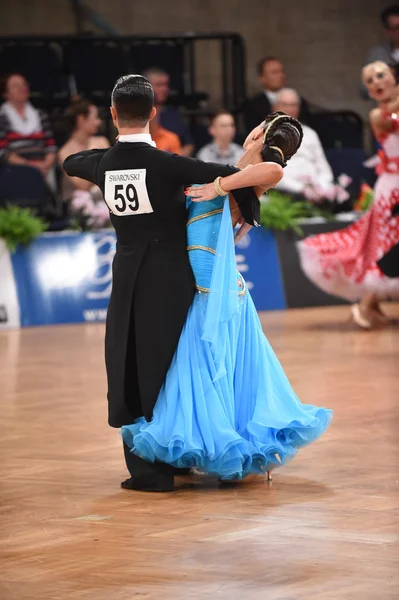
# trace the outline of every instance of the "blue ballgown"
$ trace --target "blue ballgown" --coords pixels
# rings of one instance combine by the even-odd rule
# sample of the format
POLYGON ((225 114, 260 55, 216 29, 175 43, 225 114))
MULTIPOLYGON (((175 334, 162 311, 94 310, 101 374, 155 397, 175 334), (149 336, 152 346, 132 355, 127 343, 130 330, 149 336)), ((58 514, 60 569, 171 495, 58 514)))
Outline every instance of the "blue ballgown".
POLYGON ((228 199, 219 197, 210 202, 196 203, 188 202, 189 219, 187 227, 189 255, 197 286, 197 291, 174 357, 156 403, 151 422, 141 418, 133 424, 122 428, 123 439, 135 454, 149 461, 162 461, 181 468, 193 467, 228 480, 241 478, 249 474, 266 472, 285 463, 296 454, 297 449, 315 440, 325 431, 332 417, 332 410, 301 404, 294 392, 277 358, 263 333, 256 310, 244 280, 236 269, 233 233, 228 199))

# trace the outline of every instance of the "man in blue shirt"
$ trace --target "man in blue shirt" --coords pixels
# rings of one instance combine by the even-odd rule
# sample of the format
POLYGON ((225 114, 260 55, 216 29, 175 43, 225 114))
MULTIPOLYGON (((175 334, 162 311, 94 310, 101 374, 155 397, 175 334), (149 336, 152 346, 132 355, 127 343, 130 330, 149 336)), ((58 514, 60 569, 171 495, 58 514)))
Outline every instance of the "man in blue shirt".
POLYGON ((169 106, 165 106, 170 93, 170 78, 168 74, 160 69, 156 68, 151 68, 145 72, 145 76, 150 82, 154 91, 155 103, 158 115, 160 115, 160 123, 163 128, 172 132, 179 136, 182 144, 182 154, 189 157, 193 153, 194 147, 193 141, 190 132, 181 115, 176 108, 169 106))
POLYGON ((209 132, 213 139, 213 142, 206 145, 197 153, 197 158, 206 162, 210 162, 227 165, 236 165, 241 157, 245 152, 242 146, 234 143, 233 140, 236 134, 236 128, 234 118, 232 114, 225 110, 220 110, 211 117, 209 124, 209 132))

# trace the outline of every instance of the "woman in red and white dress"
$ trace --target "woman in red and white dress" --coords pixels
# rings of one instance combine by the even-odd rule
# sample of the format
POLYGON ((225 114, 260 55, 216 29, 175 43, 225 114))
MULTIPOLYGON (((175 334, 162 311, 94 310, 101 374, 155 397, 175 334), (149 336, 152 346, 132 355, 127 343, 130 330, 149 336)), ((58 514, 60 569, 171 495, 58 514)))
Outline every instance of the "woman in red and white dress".
POLYGON ((379 176, 375 185, 373 206, 354 224, 340 231, 309 237, 298 243, 298 248, 302 269, 311 281, 328 293, 344 298, 352 302, 352 315, 356 324, 368 330, 378 323, 389 323, 388 319, 379 306, 379 301, 388 298, 399 298, 399 265, 388 264, 397 254, 391 250, 399 243, 399 115, 399 88, 391 69, 384 63, 378 61, 365 66, 361 75, 371 97, 377 101, 378 107, 370 112, 371 125, 376 136, 382 147, 378 169, 379 176))

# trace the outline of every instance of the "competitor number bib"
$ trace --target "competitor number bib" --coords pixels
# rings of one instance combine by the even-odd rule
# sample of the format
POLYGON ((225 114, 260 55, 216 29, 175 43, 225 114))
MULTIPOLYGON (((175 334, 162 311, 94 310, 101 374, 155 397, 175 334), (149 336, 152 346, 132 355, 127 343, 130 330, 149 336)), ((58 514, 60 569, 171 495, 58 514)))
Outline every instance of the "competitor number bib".
POLYGON ((128 216, 141 214, 152 213, 153 209, 149 199, 146 183, 146 169, 129 169, 117 171, 105 171, 105 181, 104 198, 112 214, 119 216, 128 216))

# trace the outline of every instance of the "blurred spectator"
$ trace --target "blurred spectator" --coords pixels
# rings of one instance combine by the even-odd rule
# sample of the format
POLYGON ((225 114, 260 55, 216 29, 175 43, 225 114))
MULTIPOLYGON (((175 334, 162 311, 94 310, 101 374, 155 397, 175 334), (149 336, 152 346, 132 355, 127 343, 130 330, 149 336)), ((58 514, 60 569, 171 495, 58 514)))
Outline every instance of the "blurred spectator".
POLYGON ((155 99, 155 103, 160 119, 160 125, 166 130, 175 133, 180 139, 182 146, 182 154, 186 156, 190 156, 194 149, 193 141, 190 132, 181 115, 176 108, 169 106, 165 106, 170 94, 170 79, 168 73, 156 68, 152 68, 144 72, 144 75, 150 82, 154 90, 155 99))
MULTIPOLYGON (((250 131, 264 120, 267 115, 271 113, 276 101, 277 93, 285 86, 286 78, 284 67, 280 60, 274 57, 264 57, 257 63, 257 72, 260 84, 263 91, 246 102, 244 109, 244 116, 246 129, 250 131)), ((305 100, 301 97, 300 114, 300 120, 308 123, 310 114, 308 106, 305 100)))
MULTIPOLYGON (((321 196, 329 193, 333 185, 334 178, 332 170, 326 158, 319 138, 316 132, 306 125, 302 125, 303 129, 303 141, 297 153, 289 160, 285 169, 283 178, 276 187, 280 191, 296 195, 303 197, 307 197, 307 187, 317 188, 321 196)), ((274 110, 283 112, 295 118, 300 118, 301 97, 294 89, 284 88, 277 94, 274 110)))
POLYGON ((243 147, 233 143, 236 132, 235 122, 232 114, 225 110, 217 112, 211 119, 209 126, 209 134, 213 137, 213 142, 205 146, 198 152, 197 157, 203 161, 229 165, 235 165, 244 153, 243 147))
MULTIPOLYGON (((399 70, 399 4, 389 6, 383 11, 380 16, 387 40, 387 42, 381 44, 373 47, 369 50, 364 63, 366 65, 376 61, 381 61, 392 67, 397 75, 399 70)), ((370 98, 366 87, 362 81, 361 84, 361 94, 365 100, 370 98)))
MULTIPOLYGON (((69 128, 72 132, 71 136, 60 150, 58 158, 61 165, 69 155, 85 150, 110 147, 108 139, 102 136, 96 135, 101 124, 97 107, 88 101, 83 99, 77 98, 67 110, 65 115, 69 128)), ((69 177, 64 171, 61 186, 63 202, 68 202, 71 214, 81 214, 89 225, 95 227, 101 227, 107 224, 109 220, 109 212, 103 200, 103 196, 100 189, 88 181, 75 177, 69 177)))
POLYGON ((399 4, 395 4, 385 9, 381 14, 381 19, 387 39, 387 42, 381 44, 371 48, 368 53, 366 58, 365 65, 375 61, 381 61, 395 68, 399 63, 399 4))
POLYGON ((8 163, 16 165, 25 165, 33 167, 40 171, 52 191, 56 191, 55 162, 57 149, 48 116, 44 111, 36 109, 29 101, 30 90, 28 83, 22 75, 16 73, 5 76, 1 83, 1 92, 5 100, 0 109, 0 157, 8 163))
POLYGON ((158 115, 150 121, 150 134, 158 149, 161 150, 172 153, 182 155, 182 147, 179 136, 171 131, 169 131, 160 125, 158 115))

